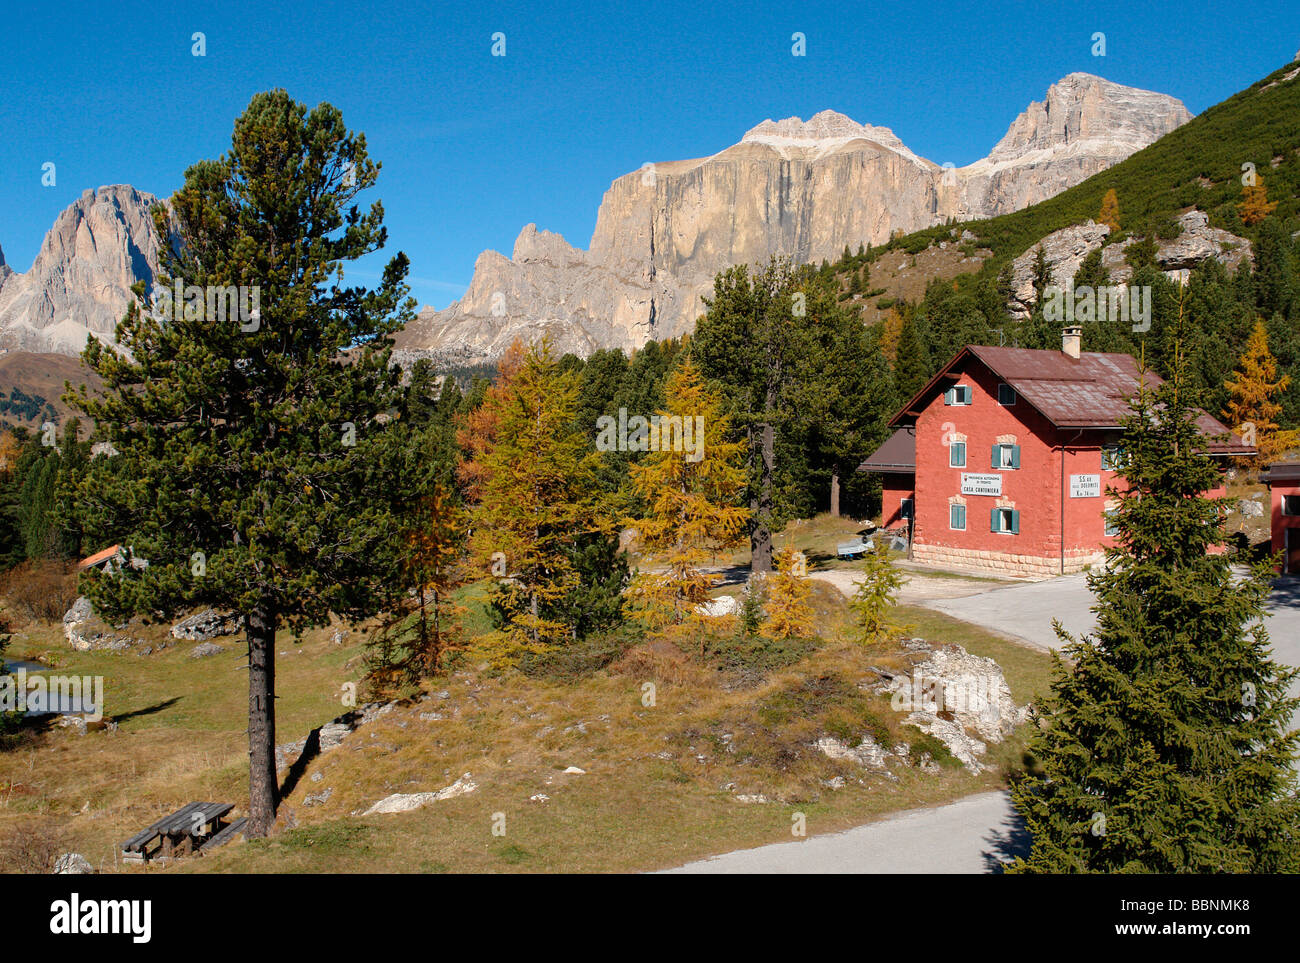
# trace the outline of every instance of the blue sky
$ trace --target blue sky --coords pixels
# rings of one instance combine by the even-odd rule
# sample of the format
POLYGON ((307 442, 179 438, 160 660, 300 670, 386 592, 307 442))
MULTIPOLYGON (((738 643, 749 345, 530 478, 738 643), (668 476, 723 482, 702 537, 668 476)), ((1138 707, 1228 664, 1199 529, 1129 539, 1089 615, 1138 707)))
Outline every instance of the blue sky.
POLYGON ((886 3, 529 3, 297 4, 262 0, 219 4, 64 3, 11 5, 0 41, 0 246, 14 270, 27 270, 54 218, 87 188, 121 181, 163 196, 180 186, 186 165, 226 150, 234 120, 256 91, 280 85, 309 106, 328 99, 384 165, 374 196, 383 200, 391 241, 382 257, 360 265, 349 275, 368 283, 391 253, 403 249, 412 260, 412 289, 421 303, 442 307, 462 293, 481 249, 510 252, 520 227, 532 221, 586 248, 602 194, 612 180, 646 162, 706 156, 737 141, 759 121, 835 109, 861 121, 889 127, 913 150, 937 163, 964 165, 986 154, 1018 113, 1057 79, 1077 69, 1179 97, 1197 114, 1290 60, 1300 44, 1294 0, 1170 7, 1164 3, 886 3), (791 57, 791 34, 806 34, 806 57, 791 57), (57 186, 41 186, 42 163, 56 163, 57 186), (506 34, 506 57, 491 57, 492 33, 506 34), (1092 34, 1106 34, 1106 57, 1092 56, 1092 34), (195 30, 206 36, 206 57, 190 53, 195 30))

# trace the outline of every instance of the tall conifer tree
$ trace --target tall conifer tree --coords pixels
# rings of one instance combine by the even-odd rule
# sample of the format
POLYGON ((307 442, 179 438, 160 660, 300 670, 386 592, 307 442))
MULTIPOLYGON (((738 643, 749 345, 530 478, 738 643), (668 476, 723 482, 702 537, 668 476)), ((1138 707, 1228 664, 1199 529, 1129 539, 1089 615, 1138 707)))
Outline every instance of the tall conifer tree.
POLYGON ((356 619, 374 614, 386 597, 394 556, 392 507, 386 500, 381 418, 398 400, 397 372, 389 367, 389 334, 413 315, 404 280, 409 262, 400 253, 390 261, 376 290, 345 286, 341 265, 382 248, 386 237, 380 203, 362 213, 353 200, 376 182, 379 166, 369 158, 364 136, 348 131, 338 110, 324 103, 310 110, 279 89, 255 95, 235 125, 229 153, 188 168, 180 191, 153 212, 165 263, 150 307, 142 284, 117 331, 117 348, 91 338, 83 358, 105 380, 102 398, 79 394, 75 404, 98 424, 121 455, 97 461, 79 491, 80 511, 102 540, 131 545, 148 568, 128 568, 118 577, 91 576, 86 587, 97 608, 110 614, 169 612, 200 603, 242 613, 248 641, 250 787, 249 834, 260 837, 271 830, 279 797, 275 763, 274 662, 276 629, 323 625, 333 613, 356 619), (243 287, 240 310, 212 298, 212 291, 243 287), (169 305, 156 294, 176 283, 186 297, 169 305))

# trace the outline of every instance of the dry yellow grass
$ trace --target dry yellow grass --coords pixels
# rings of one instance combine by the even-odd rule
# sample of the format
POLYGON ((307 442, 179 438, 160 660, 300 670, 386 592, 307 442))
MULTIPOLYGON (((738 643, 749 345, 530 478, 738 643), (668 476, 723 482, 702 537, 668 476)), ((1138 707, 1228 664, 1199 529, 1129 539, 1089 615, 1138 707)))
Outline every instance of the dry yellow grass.
MULTIPOLYGON (((810 835, 837 830, 901 809, 937 803, 1002 784, 997 769, 976 777, 951 764, 934 776, 900 767, 892 779, 828 759, 809 744, 819 736, 875 733, 881 740, 920 742, 883 698, 858 688, 873 666, 899 667, 907 658, 898 652, 867 652, 835 640, 845 612, 843 597, 829 584, 815 584, 817 624, 829 640, 810 651, 796 648, 764 679, 734 669, 722 653, 706 665, 663 646, 637 646, 605 669, 566 681, 515 674, 494 677, 464 668, 354 732, 342 745, 313 759, 283 803, 283 830, 271 840, 229 846, 207 856, 131 872, 237 872, 614 871, 654 868, 737 848, 790 838, 791 813, 805 813, 810 835), (468 771, 479 789, 411 813, 363 817, 359 814, 389 793, 438 791, 468 771), (737 795, 765 795, 771 802, 743 804, 737 795), (307 798, 329 789, 328 800, 308 806, 307 798), (653 705, 644 704, 647 682, 655 685, 653 705), (845 779, 840 790, 825 785, 835 775, 845 779), (505 836, 491 830, 504 813, 505 836)), ((67 652, 56 626, 30 629, 15 641, 12 657, 58 654, 64 672, 105 676, 107 709, 121 728, 79 736, 57 729, 0 754, 0 869, 23 869, 3 840, 15 831, 52 834, 60 851, 78 850, 103 869, 112 869, 116 844, 160 816, 196 798, 243 802, 246 797, 245 688, 240 641, 228 641, 225 655, 191 660, 189 642, 150 656, 67 652)), ((340 713, 343 683, 360 680, 363 636, 349 632, 339 645, 322 629, 296 643, 286 635, 278 641, 278 742, 292 742, 340 713)), ((1045 680, 1046 657, 933 613, 908 611, 903 618, 935 641, 956 641, 1005 663, 1016 698, 1025 699, 1045 680)), ((994 765, 1016 765, 1020 744, 1014 740, 989 754, 994 765)), ((135 633, 162 640, 162 627, 135 633)))

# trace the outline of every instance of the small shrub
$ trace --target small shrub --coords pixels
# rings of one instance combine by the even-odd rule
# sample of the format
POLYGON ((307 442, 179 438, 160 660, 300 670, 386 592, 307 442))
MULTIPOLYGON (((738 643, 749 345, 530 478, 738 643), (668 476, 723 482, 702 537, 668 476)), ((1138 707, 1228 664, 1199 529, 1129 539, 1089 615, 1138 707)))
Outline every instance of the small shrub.
POLYGON ((8 599, 10 609, 27 621, 60 622, 77 597, 77 575, 67 563, 50 560, 37 560, 22 563, 0 577, 0 594, 8 599))

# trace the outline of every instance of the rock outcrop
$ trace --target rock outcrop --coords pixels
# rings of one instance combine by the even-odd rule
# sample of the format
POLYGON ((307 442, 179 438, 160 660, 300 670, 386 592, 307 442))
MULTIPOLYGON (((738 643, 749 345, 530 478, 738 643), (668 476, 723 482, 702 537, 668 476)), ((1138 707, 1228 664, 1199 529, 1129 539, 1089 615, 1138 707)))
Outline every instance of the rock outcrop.
MULTIPOLYGON (((1009 306, 1014 316, 1021 319, 1028 317, 1034 304, 1034 273, 1038 250, 1042 247, 1049 269, 1050 283, 1062 287, 1071 281, 1087 255, 1102 247, 1102 266, 1107 269, 1111 283, 1118 285, 1126 284, 1134 273, 1126 258, 1126 248, 1141 238, 1127 238, 1119 242, 1104 244, 1111 230, 1090 220, 1082 225, 1071 226, 1049 234, 1013 261, 1011 275, 1012 294, 1009 306)), ((1206 260, 1215 259, 1233 271, 1245 260, 1253 256, 1249 240, 1210 226, 1205 212, 1193 209, 1178 217, 1179 234, 1174 239, 1158 240, 1155 263, 1171 278, 1185 281, 1189 271, 1206 260)))
POLYGON ((862 124, 829 110, 808 119, 767 120, 747 132, 738 144, 704 159, 649 164, 615 180, 603 198, 588 251, 577 249, 560 236, 529 225, 519 234, 511 258, 490 250, 480 255, 466 296, 442 311, 425 310, 397 339, 403 348, 479 359, 497 355, 517 336, 527 341, 549 331, 558 350, 586 354, 598 346, 632 348, 648 341, 690 332, 718 271, 736 263, 763 264, 774 255, 809 261, 838 258, 845 245, 872 244, 946 220, 997 216, 1039 202, 1125 158, 1191 118, 1178 100, 1076 73, 1051 86, 1043 103, 1030 104, 987 158, 963 168, 942 167, 913 153, 889 129, 862 124))
POLYGON ((79 354, 90 335, 110 342, 129 302, 131 286, 141 279, 151 284, 158 269, 158 244, 149 210, 159 199, 127 185, 115 185, 87 191, 56 219, 29 271, 19 274, 0 267, 0 345, 16 350, 79 354))

